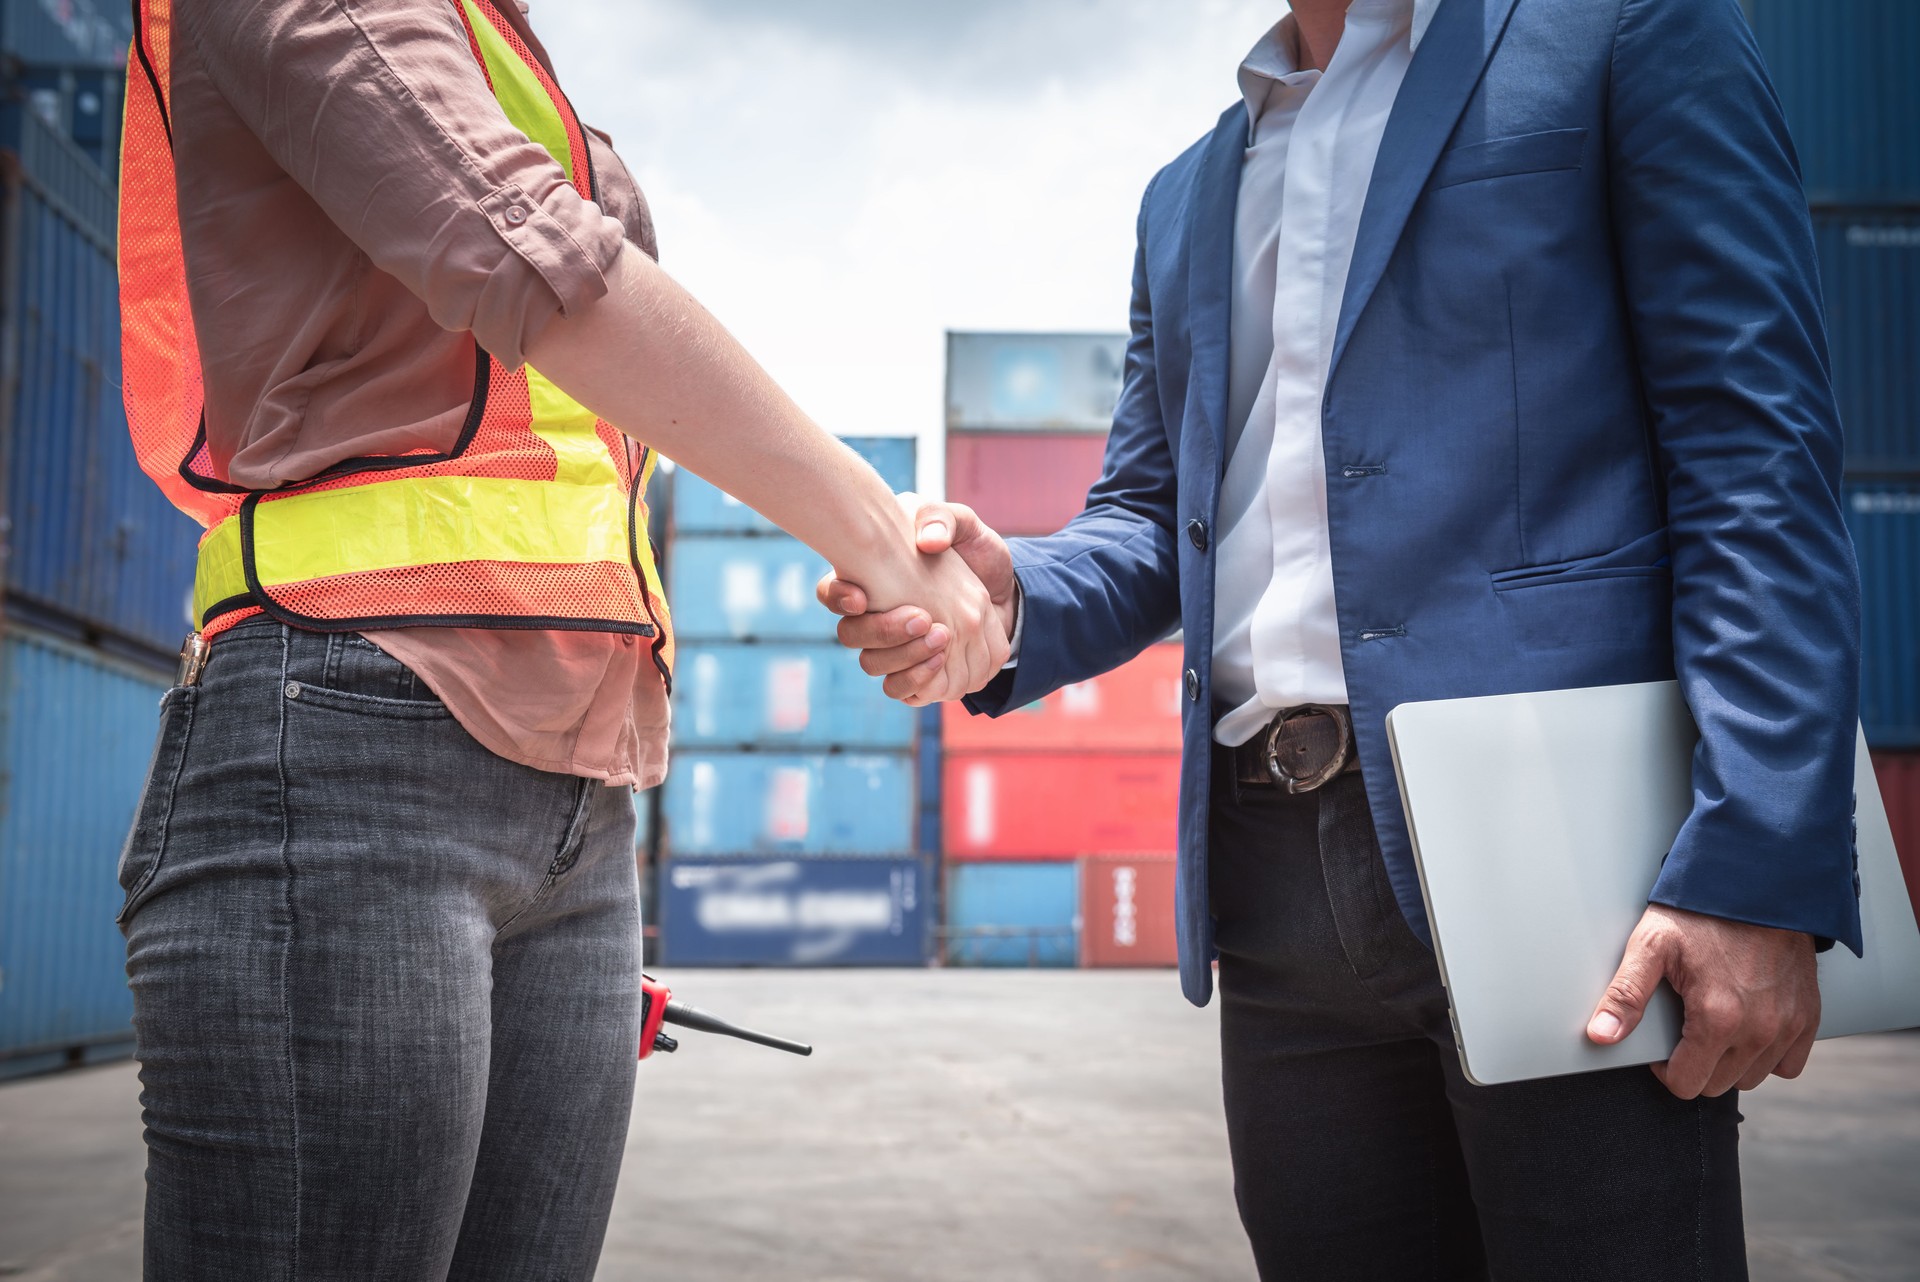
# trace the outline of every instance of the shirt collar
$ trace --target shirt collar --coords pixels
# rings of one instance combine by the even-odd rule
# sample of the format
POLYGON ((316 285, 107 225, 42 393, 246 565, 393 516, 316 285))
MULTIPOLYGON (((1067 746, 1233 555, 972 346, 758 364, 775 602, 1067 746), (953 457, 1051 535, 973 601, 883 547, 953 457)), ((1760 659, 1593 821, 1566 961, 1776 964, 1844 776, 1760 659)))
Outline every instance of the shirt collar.
MULTIPOLYGON (((1247 106, 1250 125, 1258 120, 1273 82, 1296 83, 1319 75, 1317 71, 1300 69, 1296 18, 1290 12, 1260 38, 1239 67, 1238 81, 1247 106)), ((1442 0, 1411 0, 1410 51, 1416 51, 1442 0)))

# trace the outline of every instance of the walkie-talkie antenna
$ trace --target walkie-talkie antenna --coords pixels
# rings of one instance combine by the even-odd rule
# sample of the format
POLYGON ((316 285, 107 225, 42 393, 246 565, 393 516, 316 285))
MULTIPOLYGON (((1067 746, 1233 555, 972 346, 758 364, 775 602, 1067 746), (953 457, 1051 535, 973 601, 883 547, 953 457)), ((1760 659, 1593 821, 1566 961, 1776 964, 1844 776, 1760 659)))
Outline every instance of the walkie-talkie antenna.
POLYGON ((813 1048, 809 1045, 744 1028, 676 999, 667 1002, 663 1017, 664 1022, 699 1031, 727 1036, 802 1056, 810 1056, 813 1048))
POLYGON ((812 1054, 812 1046, 741 1027, 685 1002, 673 999, 671 990, 651 976, 643 974, 641 978, 641 1030, 639 1058, 644 1060, 656 1051, 672 1053, 678 1049, 679 1042, 664 1031, 665 1024, 726 1036, 805 1057, 812 1054))

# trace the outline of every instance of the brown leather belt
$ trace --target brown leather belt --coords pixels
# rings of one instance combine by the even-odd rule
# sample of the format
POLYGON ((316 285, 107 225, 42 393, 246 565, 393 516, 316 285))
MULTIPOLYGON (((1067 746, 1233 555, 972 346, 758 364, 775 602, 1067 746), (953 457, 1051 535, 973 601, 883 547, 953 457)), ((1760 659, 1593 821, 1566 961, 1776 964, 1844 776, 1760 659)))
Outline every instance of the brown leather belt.
POLYGON ((1359 771, 1348 709, 1342 706, 1302 705, 1280 711, 1271 722, 1247 742, 1233 749, 1235 776, 1242 787, 1279 787, 1296 794, 1314 791, 1338 776, 1359 771))

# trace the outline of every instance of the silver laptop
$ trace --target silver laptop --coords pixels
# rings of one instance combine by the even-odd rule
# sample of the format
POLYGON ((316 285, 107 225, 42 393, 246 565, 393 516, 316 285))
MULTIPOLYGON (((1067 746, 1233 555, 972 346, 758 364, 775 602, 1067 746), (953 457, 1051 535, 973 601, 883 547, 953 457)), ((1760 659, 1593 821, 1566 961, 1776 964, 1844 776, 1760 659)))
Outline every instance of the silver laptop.
MULTIPOLYGON (((1673 840, 1691 807, 1690 759, 1698 735, 1675 682, 1401 704, 1389 714, 1387 728, 1463 1067, 1470 1081, 1491 1084, 1663 1061, 1679 1040, 1680 1010, 1677 996, 1663 984, 1635 1032, 1611 1048, 1589 1043, 1584 1026, 1616 969, 1673 840)), ((1920 1026, 1920 936, 1863 736, 1856 746, 1857 842, 1865 957, 1839 944, 1819 958, 1823 1037, 1920 1026)))

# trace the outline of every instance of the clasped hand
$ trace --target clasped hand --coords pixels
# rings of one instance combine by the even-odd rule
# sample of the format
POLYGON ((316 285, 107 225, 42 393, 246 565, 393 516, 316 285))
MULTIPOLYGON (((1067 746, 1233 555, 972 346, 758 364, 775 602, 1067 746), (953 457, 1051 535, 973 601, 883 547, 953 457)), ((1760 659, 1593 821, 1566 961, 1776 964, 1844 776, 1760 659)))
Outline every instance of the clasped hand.
POLYGON ((837 631, 841 643, 860 652, 860 665, 868 674, 883 677, 886 695, 913 706, 961 698, 984 687, 1007 662, 1015 608, 1015 582, 1008 545, 962 504, 921 503, 917 495, 898 495, 904 513, 911 519, 913 544, 924 562, 936 559, 942 574, 950 572, 972 584, 965 613, 944 615, 938 602, 902 595, 894 609, 875 609, 885 597, 830 574, 820 580, 816 594, 823 605, 843 618, 837 631))
POLYGON ((904 535, 913 545, 912 567, 903 574, 882 572, 864 586, 827 574, 816 588, 821 604, 844 617, 839 626, 840 642, 859 651, 863 671, 883 678, 887 695, 914 707, 963 697, 984 687, 1008 661, 1012 623, 1012 569, 1005 543, 976 522, 971 511, 957 505, 921 504, 916 494, 900 494, 904 535), (956 537, 957 514, 964 514, 969 541, 956 537), (995 550, 1004 572, 996 574, 995 550))

